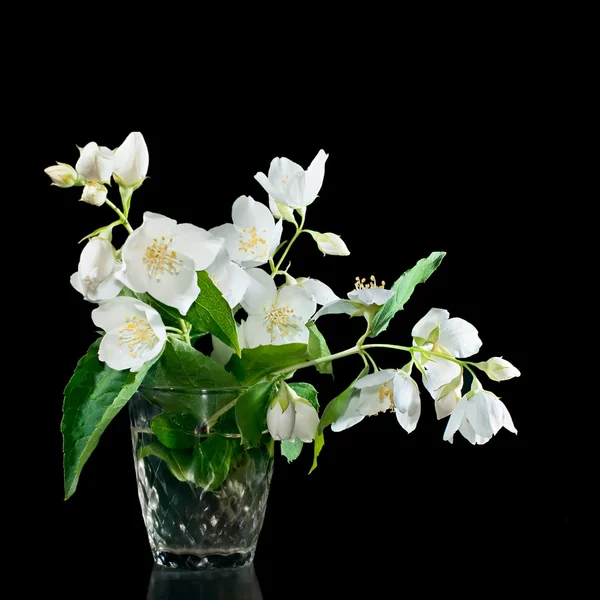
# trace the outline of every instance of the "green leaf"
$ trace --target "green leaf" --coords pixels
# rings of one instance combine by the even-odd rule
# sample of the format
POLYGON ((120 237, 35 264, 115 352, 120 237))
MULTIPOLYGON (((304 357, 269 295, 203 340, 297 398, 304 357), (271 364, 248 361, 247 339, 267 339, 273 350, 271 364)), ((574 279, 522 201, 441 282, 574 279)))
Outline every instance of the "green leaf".
POLYGON ((173 449, 184 449, 194 447, 198 441, 197 428, 200 424, 199 419, 190 413, 163 413, 154 417, 150 424, 151 429, 161 443, 168 448, 173 449))
POLYGON ((281 442, 281 454, 286 457, 289 463, 297 459, 301 452, 303 447, 303 442, 297 438, 294 442, 287 440, 281 442))
POLYGON ((86 355, 78 362, 75 372, 65 389, 61 429, 63 436, 65 495, 66 500, 75 492, 82 469, 91 454, 96 447, 102 434, 114 417, 127 403, 142 382, 153 362, 149 361, 136 373, 125 371, 116 371, 98 360, 98 351, 101 340, 97 340, 90 347, 86 355))
POLYGON ((210 436, 204 441, 194 450, 193 461, 193 468, 195 485, 203 488, 208 491, 212 491, 218 488, 227 477, 231 463, 232 448, 234 441, 217 434, 210 436))
POLYGON ((193 481, 192 458, 191 453, 180 450, 175 450, 167 448, 159 442, 153 442, 140 448, 137 455, 141 459, 151 456, 155 456, 165 462, 169 470, 177 480, 184 482, 187 481, 193 481))
POLYGON ((331 400, 324 410, 318 427, 318 433, 322 433, 325 427, 336 421, 345 411, 350 401, 351 395, 354 390, 353 386, 356 381, 369 373, 369 367, 365 366, 359 375, 348 388, 335 398, 331 400))
POLYGON ((374 337, 386 330, 391 320, 396 313, 402 309, 412 294, 417 285, 426 281, 429 277, 440 265, 446 253, 444 252, 433 252, 429 257, 422 259, 411 269, 405 272, 394 284, 391 289, 395 292, 395 295, 387 301, 376 315, 373 321, 369 337, 374 337))
POLYGON ((198 388, 202 389, 238 386, 237 380, 219 364, 187 344, 177 339, 170 339, 157 366, 148 376, 144 384, 153 386, 198 388))
POLYGON ((236 398, 242 390, 238 388, 237 380, 219 364, 183 342, 172 338, 167 344, 161 359, 149 372, 140 391, 146 400, 168 413, 192 413, 203 425, 218 410, 236 398), (211 390, 203 394, 202 390, 211 390))
POLYGON ((313 472, 317 467, 318 462, 317 460, 320 453, 324 445, 324 438, 323 433, 318 432, 315 437, 314 444, 314 457, 312 466, 309 472, 309 474, 313 472))
POLYGON ((299 396, 309 401, 312 406, 318 411, 319 410, 318 393, 316 389, 311 384, 305 383, 296 382, 292 382, 288 384, 291 389, 299 396))
MULTIPOLYGON (((309 331, 308 354, 310 360, 316 359, 332 355, 323 336, 315 324, 312 320, 307 323, 307 327, 309 331)), ((329 374, 333 374, 333 362, 331 361, 326 362, 315 365, 315 367, 320 373, 329 374)))
POLYGON ((215 285, 208 274, 204 271, 199 271, 197 274, 200 293, 186 314, 185 319, 197 330, 210 333, 234 350, 236 354, 240 355, 240 350, 236 325, 231 308, 219 289, 215 285))
POLYGON ((235 415, 238 428, 242 435, 243 441, 250 446, 256 446, 259 442, 262 436, 262 432, 266 427, 266 414, 271 400, 274 387, 274 382, 263 382, 250 387, 242 397, 237 402, 235 406, 235 415))
POLYGON ((238 380, 248 386, 259 381, 267 375, 276 371, 308 360, 307 345, 299 343, 292 344, 259 346, 255 348, 242 350, 241 358, 234 355, 228 363, 228 367, 238 380))

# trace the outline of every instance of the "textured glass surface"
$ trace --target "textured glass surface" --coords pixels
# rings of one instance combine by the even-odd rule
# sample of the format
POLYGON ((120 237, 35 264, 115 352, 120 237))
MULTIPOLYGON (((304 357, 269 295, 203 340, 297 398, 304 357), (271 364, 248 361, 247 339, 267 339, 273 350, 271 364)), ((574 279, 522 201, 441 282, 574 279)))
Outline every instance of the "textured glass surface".
MULTIPOLYGON (((273 462, 266 452, 254 451, 240 453, 224 482, 212 492, 187 481, 180 481, 172 474, 167 463, 156 456, 140 457, 140 449, 156 441, 150 426, 151 418, 163 411, 145 400, 142 393, 151 399, 153 393, 147 390, 135 395, 130 402, 130 412, 133 446, 139 497, 151 548, 156 563, 165 567, 195 569, 242 567, 252 562, 264 517, 269 489, 273 462)), ((176 404, 198 407, 195 413, 209 415, 236 397, 230 391, 161 391, 164 397, 176 404)))

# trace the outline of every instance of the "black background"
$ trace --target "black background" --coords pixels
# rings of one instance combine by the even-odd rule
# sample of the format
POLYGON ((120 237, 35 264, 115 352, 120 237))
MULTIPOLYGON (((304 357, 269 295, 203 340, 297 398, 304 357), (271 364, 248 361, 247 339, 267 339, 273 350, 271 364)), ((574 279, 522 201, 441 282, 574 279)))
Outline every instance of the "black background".
MULTIPOLYGON (((498 91, 493 101, 428 103, 404 113, 370 111, 357 120, 351 111, 342 120, 333 108, 324 115, 337 122, 320 127, 279 110, 271 120, 245 129, 204 113, 195 127, 154 130, 152 124, 133 122, 124 127, 48 128, 40 133, 28 190, 36 197, 42 240, 50 240, 59 260, 41 270, 39 285, 53 301, 51 318, 61 332, 59 346, 48 328, 42 338, 47 357, 42 372, 43 392, 36 394, 35 407, 43 456, 32 463, 43 474, 29 517, 34 523, 30 544, 43 548, 44 588, 70 598, 92 597, 144 598, 152 562, 138 503, 126 410, 111 424, 83 472, 76 495, 63 503, 60 423, 62 391, 80 357, 95 338, 89 305, 68 285, 81 248, 76 241, 97 227, 113 220, 112 211, 77 202, 81 189, 52 189, 42 170, 57 160, 75 165, 79 147, 92 140, 116 148, 133 128, 143 131, 150 151, 150 178, 134 196, 130 221, 138 227, 145 209, 208 228, 230 221, 231 203, 242 194, 264 202, 267 195, 253 178, 257 171, 267 172, 273 156, 286 156, 306 167, 320 148, 329 153, 321 196, 308 210, 307 228, 341 234, 352 254, 348 257, 323 257, 309 237, 300 238, 290 254, 293 275, 321 278, 341 296, 352 288, 355 277, 373 275, 390 282, 435 249, 448 252, 439 270, 415 294, 378 341, 408 345, 413 324, 432 307, 444 308, 476 325, 483 342, 480 357, 504 356, 522 370, 521 378, 488 386, 504 399, 519 432, 517 437, 503 430, 485 446, 473 447, 458 435, 453 446, 441 440, 446 421, 437 421, 430 396, 422 389, 423 412, 417 430, 408 436, 390 415, 374 417, 343 433, 328 432, 317 470, 308 477, 312 456, 308 450, 291 466, 278 456, 267 513, 254 564, 265 598, 346 597, 356 593, 382 599, 416 585, 421 593, 445 590, 489 592, 500 584, 525 589, 548 577, 565 529, 564 482, 557 440, 546 432, 532 337, 538 327, 546 281, 535 266, 544 242, 539 231, 540 178, 547 174, 538 153, 545 142, 533 105, 521 97, 502 97, 498 91)), ((352 380, 363 363, 355 356, 334 364, 335 378, 304 371, 302 378, 318 387, 322 406, 352 380)), ((364 323, 333 315, 318 322, 333 352, 347 348, 362 332, 364 323)), ((389 350, 374 352, 380 368, 402 367, 407 358, 389 350)), ((115 185, 108 195, 116 202, 119 193, 115 185)), ((284 225, 284 239, 289 239, 290 225, 284 225)))

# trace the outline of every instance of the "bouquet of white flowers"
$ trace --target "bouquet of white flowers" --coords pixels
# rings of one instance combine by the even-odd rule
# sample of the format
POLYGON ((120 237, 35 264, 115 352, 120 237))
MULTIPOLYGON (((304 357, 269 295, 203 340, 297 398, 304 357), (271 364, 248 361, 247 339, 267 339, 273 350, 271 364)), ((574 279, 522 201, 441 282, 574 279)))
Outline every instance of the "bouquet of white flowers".
POLYGON ((486 444, 502 427, 517 433, 505 404, 492 392, 483 388, 477 373, 483 372, 495 382, 521 375, 511 363, 498 356, 478 363, 465 360, 478 352, 482 343, 473 324, 434 307, 414 325, 408 345, 380 344, 370 341, 387 328, 395 314, 402 309, 419 283, 425 282, 441 263, 445 252, 434 252, 401 275, 389 289, 373 275, 355 279, 352 290, 340 298, 324 281, 290 274, 289 252, 303 233, 308 235, 325 255, 348 256, 349 250, 339 235, 305 228, 310 205, 318 199, 328 155, 321 149, 306 170, 287 158, 273 158, 267 174, 256 173, 266 203, 242 195, 233 204, 231 222, 208 230, 145 211, 142 224, 134 230, 131 221, 132 196, 148 176, 149 154, 143 135, 135 132, 114 151, 91 142, 82 149, 75 168, 61 162, 45 170, 56 187, 82 187, 81 201, 97 206, 108 205, 117 218, 86 236, 77 271, 71 276, 71 284, 94 308, 90 314, 101 335, 80 361, 65 391, 63 420, 65 489, 67 498, 74 493, 82 469, 107 425, 138 391, 154 408, 144 433, 150 436, 137 449, 138 460, 149 460, 167 470, 178 482, 217 496, 243 462, 245 453, 261 451, 268 462, 279 441, 281 453, 290 461, 297 458, 306 443, 313 443, 315 469, 327 426, 337 433, 357 424, 367 416, 390 411, 407 434, 416 428, 421 412, 421 396, 414 375, 418 371, 440 419, 449 418, 443 438, 451 443, 457 431, 473 444, 486 444), (318 392, 312 385, 291 380, 311 366, 324 374, 332 374, 332 362, 354 354, 361 356, 365 366, 320 413, 318 392), (318 319, 332 314, 341 319, 360 317, 365 319, 365 333, 348 349, 332 354, 317 326, 318 319), (184 389, 229 391, 226 399, 210 409, 173 401, 168 392, 184 389), (394 368, 380 369, 375 352, 382 349, 406 355, 393 359, 394 368), (194 348, 197 339, 209 333, 212 338, 212 353, 209 357, 194 348), (112 245, 112 232, 122 226, 130 234, 121 249, 112 245), (107 191, 111 177, 120 190, 120 206, 108 199, 107 191), (471 373, 471 388, 463 392, 463 371, 471 373), (281 242, 283 227, 290 227, 289 241, 281 242))

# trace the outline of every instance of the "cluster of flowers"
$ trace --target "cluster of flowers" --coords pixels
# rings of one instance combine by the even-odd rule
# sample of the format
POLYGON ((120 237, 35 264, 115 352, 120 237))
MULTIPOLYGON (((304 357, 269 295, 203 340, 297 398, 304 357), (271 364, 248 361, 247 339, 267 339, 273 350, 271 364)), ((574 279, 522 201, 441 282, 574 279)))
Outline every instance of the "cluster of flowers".
MULTIPOLYGON (((283 220, 295 224, 298 232, 308 232, 325 255, 349 255, 349 251, 339 235, 302 229, 307 207, 317 198, 323 182, 327 154, 321 150, 306 170, 286 158, 274 158, 267 174, 257 173, 255 178, 268 194, 268 206, 243 195, 233 203, 232 222, 206 230, 191 224, 181 224, 163 215, 145 212, 142 225, 133 231, 128 222, 129 202, 132 192, 142 184, 148 172, 149 154, 142 133, 131 133, 115 152, 91 142, 84 147, 74 168, 62 162, 46 170, 55 185, 62 187, 83 186, 82 201, 98 206, 108 202, 121 219, 95 232, 82 251, 77 271, 71 276, 71 284, 87 300, 100 305, 92 311, 92 322, 106 332, 99 347, 99 358, 112 369, 136 371, 161 353, 170 333, 156 310, 137 298, 121 294, 124 287, 137 294, 145 293, 180 312, 182 320, 201 292, 195 272, 206 271, 232 309, 240 305, 248 316, 238 324, 238 336, 241 348, 309 342, 308 322, 329 314, 372 314, 395 294, 371 278, 369 282, 357 278, 355 288, 342 300, 325 283, 311 278, 294 278, 272 261, 281 241, 283 220), (112 245, 111 230, 117 223, 125 226, 131 234, 118 252, 112 245), (119 186, 123 201, 123 213, 108 200, 106 185, 112 177, 119 186), (285 284, 277 288, 273 276, 285 275, 285 284), (270 264, 271 275, 259 267, 270 264), (303 221, 298 227, 295 212, 303 221)), ((421 411, 419 388, 410 373, 414 363, 422 373, 424 386, 432 396, 439 419, 450 416, 443 438, 451 442, 457 430, 472 443, 484 444, 503 427, 517 433, 505 405, 493 393, 483 390, 476 377, 470 392, 461 397, 463 382, 463 359, 477 353, 481 345, 477 330, 461 318, 450 318, 446 310, 432 309, 412 329, 411 362, 400 370, 378 370, 355 381, 348 408, 332 425, 333 431, 341 431, 380 411, 394 411, 401 426, 408 432, 415 430, 421 411)), ((267 425, 273 439, 313 441, 320 419, 314 407, 283 382, 268 411, 267 425)), ((517 369, 500 357, 481 363, 471 363, 497 381, 520 375, 517 369)), ((215 337, 212 358, 224 366, 234 352, 215 337)))

